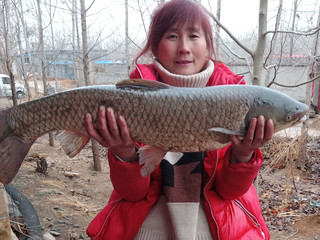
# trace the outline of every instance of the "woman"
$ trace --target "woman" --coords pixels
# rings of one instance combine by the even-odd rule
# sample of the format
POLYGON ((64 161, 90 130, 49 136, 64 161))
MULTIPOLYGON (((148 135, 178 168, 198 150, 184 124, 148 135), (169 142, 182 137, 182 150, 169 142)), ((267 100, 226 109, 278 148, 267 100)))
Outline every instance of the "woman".
MULTIPOLYGON (((140 175, 137 150, 141 145, 131 140, 125 120, 122 116, 117 117, 111 108, 105 109, 102 105, 98 113, 98 129, 94 129, 90 115, 86 114, 85 123, 88 134, 102 145, 108 148, 108 159, 110 167, 110 176, 114 189, 107 205, 88 226, 87 233, 93 239, 216 239, 271 239, 260 210, 259 200, 252 183, 264 161, 259 148, 271 139, 274 130, 272 120, 265 122, 263 115, 251 120, 248 131, 242 141, 235 136, 231 136, 231 144, 222 149, 203 153, 167 153, 159 167, 145 178, 140 175)), ((154 56, 154 63, 146 65, 138 64, 129 77, 160 81, 174 86, 187 87, 200 87, 229 84, 245 84, 243 78, 234 74, 223 64, 214 60, 214 50, 211 26, 206 10, 196 3, 188 0, 173 0, 160 5, 153 14, 146 45, 136 59, 149 52, 154 56)))

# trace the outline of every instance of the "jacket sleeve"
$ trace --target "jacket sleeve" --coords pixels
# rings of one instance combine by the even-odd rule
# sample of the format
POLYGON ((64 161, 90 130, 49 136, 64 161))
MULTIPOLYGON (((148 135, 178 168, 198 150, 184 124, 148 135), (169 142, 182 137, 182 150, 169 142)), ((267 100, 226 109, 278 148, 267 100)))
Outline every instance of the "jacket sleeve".
POLYGON ((141 167, 138 162, 128 163, 118 160, 114 154, 108 149, 108 159, 110 170, 110 179, 113 185, 115 191, 122 197, 128 201, 138 201, 143 199, 146 195, 149 189, 150 185, 150 175, 146 177, 142 177, 140 173, 140 169, 141 167))
POLYGON ((216 192, 223 198, 226 200, 230 200, 235 199, 241 196, 248 191, 254 180, 258 174, 260 168, 264 160, 260 150, 258 148, 255 152, 252 160, 246 163, 230 163, 231 145, 230 145, 225 148, 218 150, 218 157, 219 161, 216 170, 215 181, 213 187, 216 192))
POLYGON ((207 86, 223 85, 227 85, 232 84, 230 85, 237 84, 246 84, 246 83, 243 76, 240 76, 233 73, 226 65, 221 62, 215 60, 214 71, 207 84, 207 86))

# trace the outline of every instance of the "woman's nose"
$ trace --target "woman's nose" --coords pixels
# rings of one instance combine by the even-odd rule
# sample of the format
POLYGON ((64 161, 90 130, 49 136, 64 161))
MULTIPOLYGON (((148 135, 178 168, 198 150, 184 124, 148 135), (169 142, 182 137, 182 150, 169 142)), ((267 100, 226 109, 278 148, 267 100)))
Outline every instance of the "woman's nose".
POLYGON ((190 49, 188 45, 188 42, 186 40, 182 39, 179 41, 178 52, 180 54, 186 54, 190 53, 190 49))

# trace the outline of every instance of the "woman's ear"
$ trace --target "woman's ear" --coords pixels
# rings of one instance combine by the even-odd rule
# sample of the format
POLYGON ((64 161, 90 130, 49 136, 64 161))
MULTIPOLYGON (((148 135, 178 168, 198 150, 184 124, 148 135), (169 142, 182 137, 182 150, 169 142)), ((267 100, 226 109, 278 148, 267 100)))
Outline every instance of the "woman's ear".
POLYGON ((209 52, 209 51, 207 47, 205 56, 208 61, 210 59, 209 52))

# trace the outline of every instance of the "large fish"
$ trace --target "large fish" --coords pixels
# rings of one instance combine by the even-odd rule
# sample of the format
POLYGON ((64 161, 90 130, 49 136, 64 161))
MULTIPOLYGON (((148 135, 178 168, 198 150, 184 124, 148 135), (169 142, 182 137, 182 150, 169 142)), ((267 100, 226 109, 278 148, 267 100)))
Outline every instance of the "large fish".
POLYGON ((66 153, 71 157, 75 156, 87 143, 90 139, 85 130, 83 123, 85 113, 91 113, 96 120, 98 107, 102 105, 113 108, 116 113, 122 115, 126 120, 130 134, 133 139, 147 145, 139 149, 141 162, 145 163, 141 174, 146 175, 154 169, 167 151, 186 152, 205 151, 222 148, 230 142, 230 135, 244 135, 251 119, 260 115, 264 115, 267 120, 272 118, 276 131, 290 127, 306 118, 309 107, 280 92, 263 87, 243 85, 228 85, 200 88, 185 88, 173 87, 159 82, 142 80, 126 80, 114 85, 84 87, 66 91, 36 100, 24 103, 0 112, 0 181, 6 185, 13 179, 30 148, 36 139, 46 133, 56 130, 65 130, 60 136, 61 144, 66 153))

